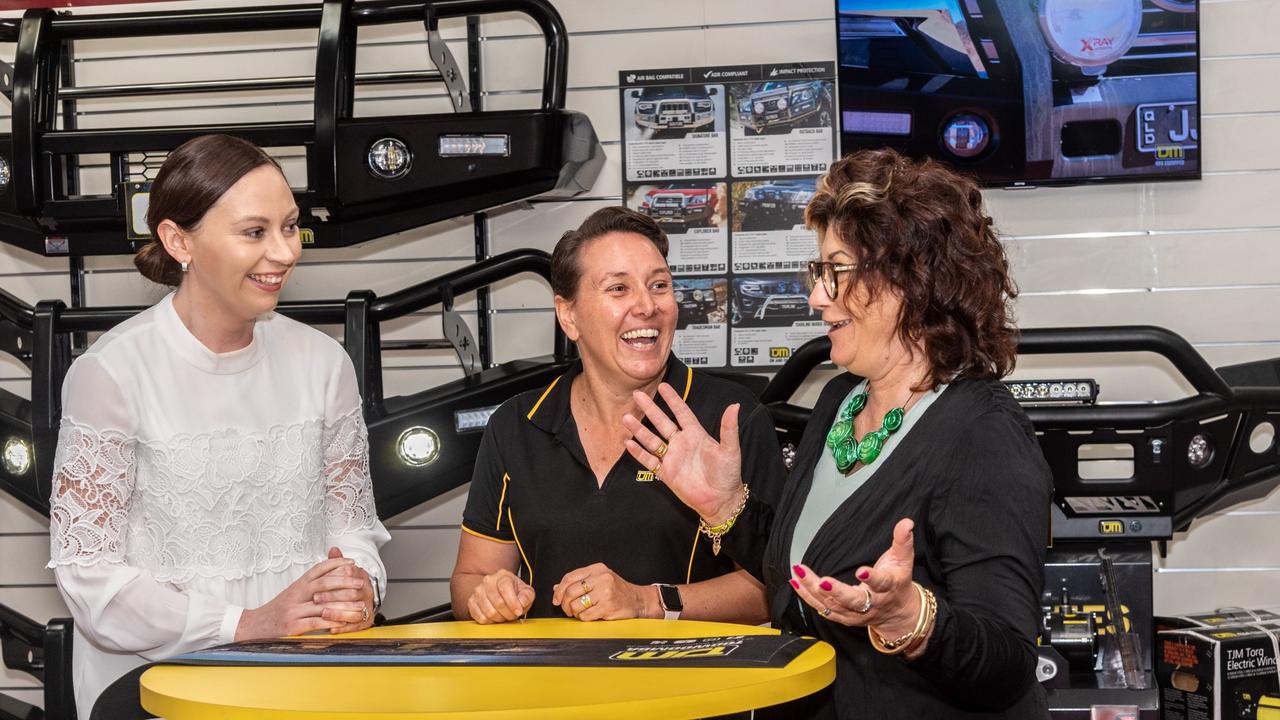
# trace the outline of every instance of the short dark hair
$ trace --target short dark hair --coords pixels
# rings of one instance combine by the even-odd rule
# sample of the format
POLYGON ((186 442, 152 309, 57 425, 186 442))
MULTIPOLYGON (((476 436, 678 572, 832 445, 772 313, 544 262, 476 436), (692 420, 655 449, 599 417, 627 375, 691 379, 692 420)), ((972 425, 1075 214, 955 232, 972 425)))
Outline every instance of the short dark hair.
POLYGON ((805 223, 821 235, 831 228, 841 243, 855 251, 858 261, 857 280, 873 295, 888 286, 902 295, 898 332, 904 343, 922 342, 932 372, 927 384, 935 388, 956 378, 995 379, 1011 373, 1017 357, 1017 335, 1011 304, 1017 294, 1004 249, 984 208, 982 194, 974 181, 933 160, 913 161, 891 149, 858 151, 832 164, 806 209, 805 223))
POLYGON ((172 151, 163 163, 150 192, 147 221, 153 238, 135 254, 134 263, 141 274, 156 283, 176 287, 181 283, 182 273, 178 262, 169 255, 159 238, 157 228, 166 218, 189 232, 197 227, 209 209, 224 193, 249 172, 266 164, 280 169, 279 164, 262 149, 245 140, 222 134, 210 134, 191 139, 172 151))
POLYGON ((590 241, 613 232, 635 233, 649 239, 665 259, 669 249, 669 241, 666 234, 654 220, 639 212, 620 206, 611 206, 597 210, 587 217, 577 229, 566 231, 557 243, 552 254, 551 267, 551 286, 556 295, 570 300, 574 298, 581 278, 579 259, 582 248, 590 241))

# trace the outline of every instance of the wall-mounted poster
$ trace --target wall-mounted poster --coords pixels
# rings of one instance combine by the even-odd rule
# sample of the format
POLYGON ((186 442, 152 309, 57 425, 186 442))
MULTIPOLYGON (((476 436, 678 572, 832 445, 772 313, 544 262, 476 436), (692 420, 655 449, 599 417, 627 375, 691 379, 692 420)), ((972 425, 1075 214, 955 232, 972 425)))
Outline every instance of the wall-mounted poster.
POLYGON ((620 73, 623 151, 624 204, 654 218, 672 239, 669 255, 680 313, 674 350, 690 366, 753 369, 782 364, 799 345, 824 332, 825 326, 809 307, 803 277, 804 264, 817 255, 817 236, 804 227, 804 208, 814 193, 818 177, 827 170, 836 154, 834 63, 828 62, 626 71, 620 73))

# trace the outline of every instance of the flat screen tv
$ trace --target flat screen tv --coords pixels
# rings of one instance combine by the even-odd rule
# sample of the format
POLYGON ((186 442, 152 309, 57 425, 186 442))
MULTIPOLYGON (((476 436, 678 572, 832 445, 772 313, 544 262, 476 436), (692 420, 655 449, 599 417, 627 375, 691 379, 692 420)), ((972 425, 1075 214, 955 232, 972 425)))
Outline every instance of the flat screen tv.
POLYGON ((1198 1, 1194 0, 837 0, 839 87, 842 152, 890 146, 916 157, 931 156, 973 174, 989 185, 1012 186, 1200 177, 1198 1))

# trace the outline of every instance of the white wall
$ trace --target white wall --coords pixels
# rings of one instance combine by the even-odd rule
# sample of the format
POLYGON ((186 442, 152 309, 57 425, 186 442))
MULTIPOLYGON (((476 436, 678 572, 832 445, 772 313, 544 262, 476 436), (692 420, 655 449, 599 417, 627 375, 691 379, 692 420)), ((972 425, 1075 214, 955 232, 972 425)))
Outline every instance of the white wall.
MULTIPOLYGON (((1202 181, 989 192, 986 199, 1006 239, 1022 294, 1017 308, 1022 327, 1140 323, 1162 325, 1186 336, 1214 366, 1280 355, 1280 327, 1274 312, 1280 297, 1280 121, 1280 39, 1280 4, 1272 0, 1202 0, 1204 177, 1202 181)), ((827 59, 835 56, 832 0, 555 0, 571 34, 568 106, 589 114, 610 158, 588 197, 493 213, 491 232, 493 253, 520 247, 550 248, 559 234, 599 207, 620 202, 617 71, 632 68, 827 59)), ((1280 587, 1280 492, 1266 500, 1203 520, 1173 542, 1155 577, 1156 612, 1184 612, 1231 604, 1275 604, 1280 587)), ((80 43, 76 70, 79 84, 311 74, 315 33, 291 32, 224 37, 197 36, 80 43)), ((472 261, 471 221, 462 218, 343 250, 309 250, 285 297, 292 299, 338 297, 359 286, 387 292, 472 261)), ((464 494, 461 490, 389 521, 394 539, 385 550, 393 581, 386 607, 392 615, 444 601, 464 494)), ((308 92, 83 101, 81 127, 307 118, 308 92)), ((43 565, 47 558, 47 521, 0 495, 0 600, 39 619, 66 614, 43 565)), ((487 110, 537 106, 541 74, 540 35, 522 15, 489 18, 482 26, 487 110)), ((1173 398, 1189 391, 1160 360, 1114 356, 1027 358, 1017 377, 1095 377, 1108 400, 1173 398)), ((494 292, 495 357, 501 361, 550 351, 552 323, 549 290, 541 280, 515 280, 494 292)), ((46 259, 0 244, 0 287, 29 301, 69 297, 66 260, 46 259)), ((425 43, 421 28, 406 25, 362 30, 358 70, 425 69, 425 43)), ((127 257, 90 258, 87 295, 91 305, 142 304, 159 298, 159 291, 134 273, 127 257)), ((407 392, 460 376, 446 352, 399 352, 385 357, 387 394, 407 392)), ((436 87, 362 88, 357 96, 359 114, 446 111, 447 103, 436 87)), ((440 337, 438 315, 427 313, 384 330, 388 338, 440 337)), ((18 362, 0 355, 0 385, 26 396, 26 371, 18 362)), ((23 676, 0 673, 0 690, 34 702, 39 694, 23 676)), ((465 66, 461 22, 444 27, 458 61, 465 66)), ((0 101, 0 127, 8 125, 8 104, 0 101)), ((13 46, 0 45, 0 58, 13 59, 13 46)), ((208 6, 237 6, 247 3, 218 0, 208 6)))

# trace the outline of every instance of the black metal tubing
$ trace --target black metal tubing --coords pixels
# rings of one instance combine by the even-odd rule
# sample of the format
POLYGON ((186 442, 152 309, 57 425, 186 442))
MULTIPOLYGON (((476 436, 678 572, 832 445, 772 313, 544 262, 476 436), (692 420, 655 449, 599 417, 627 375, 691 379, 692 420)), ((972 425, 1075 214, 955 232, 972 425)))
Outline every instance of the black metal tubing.
POLYGON ((1192 385, 1197 391, 1227 397, 1233 390, 1184 338, 1164 328, 1153 326, 1103 326, 1099 327, 1047 328, 1023 330, 1018 349, 1019 354, 1049 354, 1127 352, 1152 352, 1165 357, 1192 385))
MULTIPOLYGON (((550 280, 550 254, 536 249, 519 249, 500 254, 374 300, 369 305, 369 317, 374 322, 389 321, 440 303, 448 287, 455 297, 522 273, 532 273, 550 280)), ((91 332, 104 331, 144 310, 145 306, 126 307, 62 308, 57 312, 57 327, 62 332, 91 332)), ((283 301, 276 308, 281 314, 307 324, 345 324, 347 300, 283 301)), ((36 309, 0 289, 0 317, 23 330, 34 330, 36 322, 36 309)), ((555 329, 556 358, 561 361, 571 356, 568 342, 557 322, 555 329)))
POLYGON ((314 124, 307 122, 276 122, 206 125, 173 126, 152 128, 124 128, 93 130, 66 130, 48 133, 42 138, 44 152, 51 154, 97 153, 115 153, 154 150, 158 148, 175 147, 192 138, 211 133, 225 133, 243 136, 263 146, 301 146, 311 142, 314 135, 314 124))
POLYGON ((37 164, 41 158, 40 135, 52 128, 53 104, 48 100, 57 84, 55 74, 58 65, 52 57, 60 47, 51 30, 51 25, 55 15, 53 11, 32 9, 23 15, 14 65, 12 115, 11 123, 13 139, 12 182, 16 210, 32 215, 38 210, 39 194, 37 164))
POLYGON ((320 203, 331 203, 337 199, 337 123, 352 116, 356 28, 350 20, 351 0, 325 0, 322 7, 322 16, 318 38, 315 88, 313 100, 314 140, 308 147, 308 185, 320 203))
MULTIPOLYGON (((1196 389, 1197 395, 1172 401, 1153 403, 1121 403, 1085 406, 1029 406, 1024 409, 1036 427, 1082 428, 1104 425, 1126 427, 1150 427, 1189 417, 1207 417, 1226 412, 1243 399, 1243 389, 1231 387, 1184 338, 1166 329, 1154 326, 1105 326, 1101 327, 1043 328, 1022 330, 1019 342, 1019 355, 1121 352, 1151 352, 1166 358, 1196 389)), ((820 336, 799 347, 762 393, 761 401, 767 404, 787 402, 812 369, 829 359, 830 340, 820 336)), ((1276 402, 1280 394, 1266 389, 1248 390, 1260 402, 1276 402)))
MULTIPOLYGON (((76 16, 54 16, 47 27, 59 38, 68 40, 260 31, 314 28, 321 26, 323 7, 314 5, 296 5, 281 7, 162 11, 76 16)), ((439 0, 435 2, 420 0, 367 0, 353 7, 350 14, 356 25, 366 25, 420 21, 428 4, 438 18, 464 17, 468 15, 513 12, 524 13, 537 23, 546 42, 542 104, 543 109, 562 109, 565 103, 568 65, 568 33, 560 16, 548 0, 439 0)), ((10 23, 0 24, 0 41, 14 41, 21 33, 10 23)), ((52 15, 52 11, 31 11, 52 15)))
MULTIPOLYGON (((257 90, 303 89, 316 87, 315 78, 308 75, 271 78, 254 78, 230 80, 191 81, 129 85, 66 87, 58 89, 58 99, 65 100, 111 97, 134 97, 173 94, 194 94, 257 90)), ((354 81, 356 85, 380 85, 416 82, 436 82, 442 80, 442 76, 437 70, 413 71, 355 74, 354 81)))

